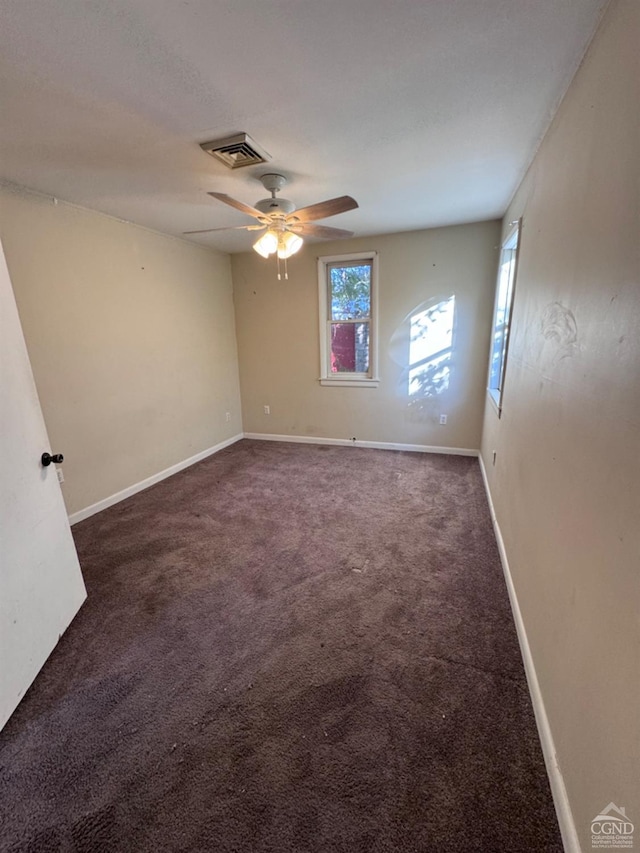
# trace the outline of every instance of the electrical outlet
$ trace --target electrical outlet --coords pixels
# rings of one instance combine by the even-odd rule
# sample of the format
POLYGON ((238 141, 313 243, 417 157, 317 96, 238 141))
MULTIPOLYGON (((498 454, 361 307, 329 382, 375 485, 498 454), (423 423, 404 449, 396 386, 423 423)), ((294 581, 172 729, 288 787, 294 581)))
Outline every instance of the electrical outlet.
POLYGON ((268 405, 264 405, 264 414, 266 415, 270 415, 270 406, 268 405))
POLYGON ((445 414, 441 414, 440 417, 440 422, 439 420, 440 425, 446 425, 447 423, 447 415, 445 414))
POLYGON ((64 474, 61 468, 56 468, 56 473, 58 481, 60 484, 64 483, 64 474))
POLYGON ((230 412, 226 412, 226 422, 230 422, 231 418, 231 414, 230 412))

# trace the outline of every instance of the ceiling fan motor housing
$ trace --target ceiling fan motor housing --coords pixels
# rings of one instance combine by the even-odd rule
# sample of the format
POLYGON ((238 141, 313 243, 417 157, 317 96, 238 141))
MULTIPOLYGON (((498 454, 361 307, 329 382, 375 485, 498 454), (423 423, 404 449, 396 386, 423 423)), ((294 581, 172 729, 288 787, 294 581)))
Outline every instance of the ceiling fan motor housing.
POLYGON ((273 197, 259 200, 255 205, 255 208, 265 214, 270 215, 277 214, 285 216, 291 213, 295 210, 295 204, 291 200, 273 197))
POLYGON ((285 216, 291 213, 295 210, 295 204, 290 200, 276 197, 276 193, 282 189, 287 182, 286 177, 280 174, 272 173, 268 173, 261 176, 260 180, 266 190, 272 193, 272 198, 262 199, 255 204, 255 208, 268 215, 285 216))

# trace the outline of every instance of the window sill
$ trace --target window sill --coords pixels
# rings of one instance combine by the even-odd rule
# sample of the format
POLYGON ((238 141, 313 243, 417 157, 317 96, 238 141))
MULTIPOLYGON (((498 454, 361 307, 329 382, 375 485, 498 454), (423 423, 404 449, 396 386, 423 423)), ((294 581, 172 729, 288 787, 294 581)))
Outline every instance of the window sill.
POLYGON ((364 387, 377 388, 380 381, 378 378, 359 378, 320 378, 319 382, 321 386, 344 387, 364 387))

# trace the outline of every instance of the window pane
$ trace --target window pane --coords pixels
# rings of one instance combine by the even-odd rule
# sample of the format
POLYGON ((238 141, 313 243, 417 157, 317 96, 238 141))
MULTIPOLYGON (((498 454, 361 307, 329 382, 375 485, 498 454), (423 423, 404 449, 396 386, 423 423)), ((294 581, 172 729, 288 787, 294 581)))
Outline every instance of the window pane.
POLYGON ((505 340, 503 327, 494 329, 494 335, 492 345, 491 362, 490 389, 499 389, 502 362, 505 340))
POLYGON ((369 369, 369 322, 362 323, 331 323, 331 373, 366 373, 369 369))
POLYGON ((371 297, 371 264, 355 263, 347 265, 337 265, 329 267, 329 290, 330 314, 331 320, 350 320, 370 317, 371 297))
POLYGON ((502 384, 502 378, 508 333, 509 318, 512 299, 515 270, 516 248, 503 248, 498 279, 498 288, 494 321, 490 368, 489 389, 501 390, 502 384))

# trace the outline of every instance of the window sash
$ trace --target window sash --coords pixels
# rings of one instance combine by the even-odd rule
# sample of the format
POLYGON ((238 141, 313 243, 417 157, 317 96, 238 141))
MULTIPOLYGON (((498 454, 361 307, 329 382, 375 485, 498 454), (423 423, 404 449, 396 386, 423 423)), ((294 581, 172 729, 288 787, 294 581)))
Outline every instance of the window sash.
POLYGON ((373 277, 373 261, 369 258, 360 260, 348 261, 336 261, 326 264, 326 280, 327 302, 327 318, 334 322, 342 322, 333 316, 333 284, 331 274, 333 270, 340 269, 346 269, 360 267, 364 267, 369 269, 369 296, 368 301, 369 307, 369 311, 367 315, 360 315, 356 318, 345 318, 344 322, 354 319, 358 319, 363 320, 371 318, 372 283, 373 277))
POLYGON ((354 321, 328 321, 328 339, 330 366, 330 375, 335 378, 349 376, 368 377, 371 358, 371 324, 369 319, 359 319, 354 321), (352 357, 354 364, 354 370, 345 370, 335 369, 334 363, 341 354, 339 344, 334 338, 333 327, 342 327, 353 328, 353 351, 349 348, 343 355, 348 359, 352 357), (358 351, 357 326, 368 327, 362 332, 367 338, 363 350, 358 351), (360 371, 356 369, 359 359, 366 361, 366 370, 360 371))

